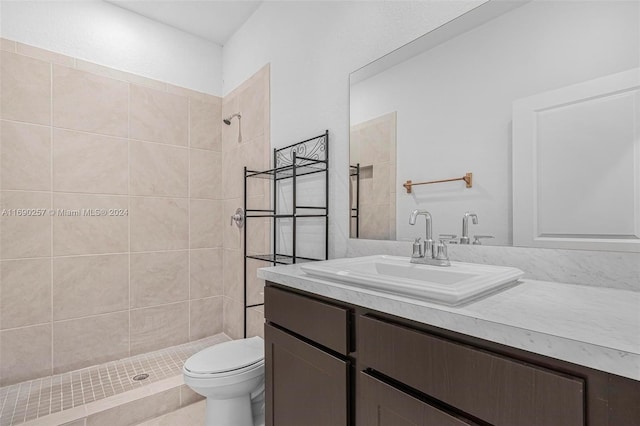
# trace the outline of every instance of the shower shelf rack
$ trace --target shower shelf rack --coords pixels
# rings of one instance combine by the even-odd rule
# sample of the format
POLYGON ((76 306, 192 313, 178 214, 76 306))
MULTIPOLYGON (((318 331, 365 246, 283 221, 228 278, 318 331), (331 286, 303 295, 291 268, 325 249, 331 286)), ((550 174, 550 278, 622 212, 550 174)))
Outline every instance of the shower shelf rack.
POLYGON ((247 336, 247 309, 262 305, 264 303, 248 304, 247 291, 247 259, 252 259, 268 262, 274 265, 288 265, 304 262, 324 260, 328 260, 329 214, 329 133, 327 129, 323 134, 277 149, 273 150, 273 169, 259 171, 251 170, 244 166, 244 214, 245 220, 244 245, 244 336, 247 336), (297 233, 298 219, 315 218, 324 219, 324 259, 300 256, 297 251, 297 233), (272 252, 268 254, 248 254, 247 235, 250 231, 251 223, 254 218, 272 218, 272 252), (297 205, 299 178, 323 172, 324 188, 324 205, 320 206, 302 205, 297 205), (272 209, 253 209, 247 207, 247 188, 249 179, 267 179, 272 181, 271 187, 272 209), (278 246, 279 219, 291 219, 292 238, 290 254, 280 253, 278 246), (291 182, 292 196, 290 213, 280 213, 278 206, 279 183, 291 182))
POLYGON ((351 203, 350 216, 351 221, 350 226, 350 232, 352 237, 359 238, 360 210, 360 162, 355 165, 350 165, 350 189, 352 198, 350 202, 351 203), (355 219, 355 225, 353 220, 353 219, 355 219), (355 202, 355 208, 354 205, 354 200, 355 202))

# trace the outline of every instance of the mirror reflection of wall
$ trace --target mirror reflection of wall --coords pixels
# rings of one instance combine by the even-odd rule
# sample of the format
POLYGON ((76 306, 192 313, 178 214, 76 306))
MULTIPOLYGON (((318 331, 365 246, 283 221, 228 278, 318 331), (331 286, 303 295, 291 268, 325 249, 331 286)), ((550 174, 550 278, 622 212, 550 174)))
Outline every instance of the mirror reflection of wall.
POLYGON ((351 231, 351 238, 380 239, 396 239, 396 113, 392 112, 351 126, 350 135, 350 145, 351 177, 350 186, 352 218, 351 231))
MULTIPOLYGON (((427 50, 376 73, 352 73, 350 97, 352 126, 391 111, 397 111, 397 167, 396 240, 410 240, 423 233, 422 229, 410 226, 407 219, 410 212, 417 208, 429 210, 433 217, 433 234, 461 234, 462 218, 466 210, 478 214, 479 225, 469 225, 471 240, 474 234, 492 234, 496 239, 484 240, 482 244, 509 245, 513 244, 512 151, 512 105, 520 99, 640 67, 640 1, 532 1, 475 26, 448 40, 431 43, 427 50), (415 182, 459 177, 473 172, 473 188, 466 188, 463 181, 414 187, 412 194, 406 194, 401 184, 407 180, 415 182)), ((581 168, 579 155, 575 161, 564 165, 568 174, 572 167, 581 168)), ((627 143, 639 145, 640 141, 631 140, 627 143)))

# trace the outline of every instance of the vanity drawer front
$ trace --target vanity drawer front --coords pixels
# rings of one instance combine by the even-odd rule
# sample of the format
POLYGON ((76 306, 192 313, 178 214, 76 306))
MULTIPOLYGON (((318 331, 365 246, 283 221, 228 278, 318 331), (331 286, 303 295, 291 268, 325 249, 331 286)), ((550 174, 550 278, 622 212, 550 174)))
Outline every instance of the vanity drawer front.
POLYGON ((408 394, 361 371, 358 378, 359 394, 356 404, 358 408, 357 426, 426 426, 430 425, 445 426, 471 426, 476 424, 458 416, 453 415, 408 394))
POLYGON ((358 354, 361 364, 477 418, 497 426, 537 425, 541 426, 556 425, 571 426, 585 424, 584 413, 585 388, 583 379, 572 377, 520 362, 503 356, 437 337, 406 327, 390 323, 368 316, 360 316, 358 327, 358 354))
POLYGON ((349 310, 344 308, 276 288, 272 287, 265 287, 265 319, 269 321, 341 354, 345 355, 349 354, 349 310))

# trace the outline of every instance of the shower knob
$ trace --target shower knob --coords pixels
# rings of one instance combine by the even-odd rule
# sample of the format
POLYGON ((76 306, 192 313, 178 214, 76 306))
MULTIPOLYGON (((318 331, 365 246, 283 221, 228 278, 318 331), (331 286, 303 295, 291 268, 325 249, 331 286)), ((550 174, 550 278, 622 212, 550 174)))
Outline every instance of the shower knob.
POLYGON ((242 208, 237 208, 235 214, 231 216, 231 221, 230 225, 233 225, 235 221, 235 223, 238 228, 242 228, 242 227, 244 223, 244 212, 242 208))

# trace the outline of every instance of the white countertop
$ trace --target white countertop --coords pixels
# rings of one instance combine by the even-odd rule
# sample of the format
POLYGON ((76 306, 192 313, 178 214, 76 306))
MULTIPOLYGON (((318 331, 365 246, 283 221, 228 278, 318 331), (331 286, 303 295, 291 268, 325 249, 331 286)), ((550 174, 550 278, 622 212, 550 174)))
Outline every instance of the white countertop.
POLYGON ((293 288, 464 334, 630 378, 640 381, 640 292, 522 279, 517 285, 463 306, 453 307, 431 303, 311 277, 300 270, 298 265, 262 268, 258 270, 258 277, 293 288))

